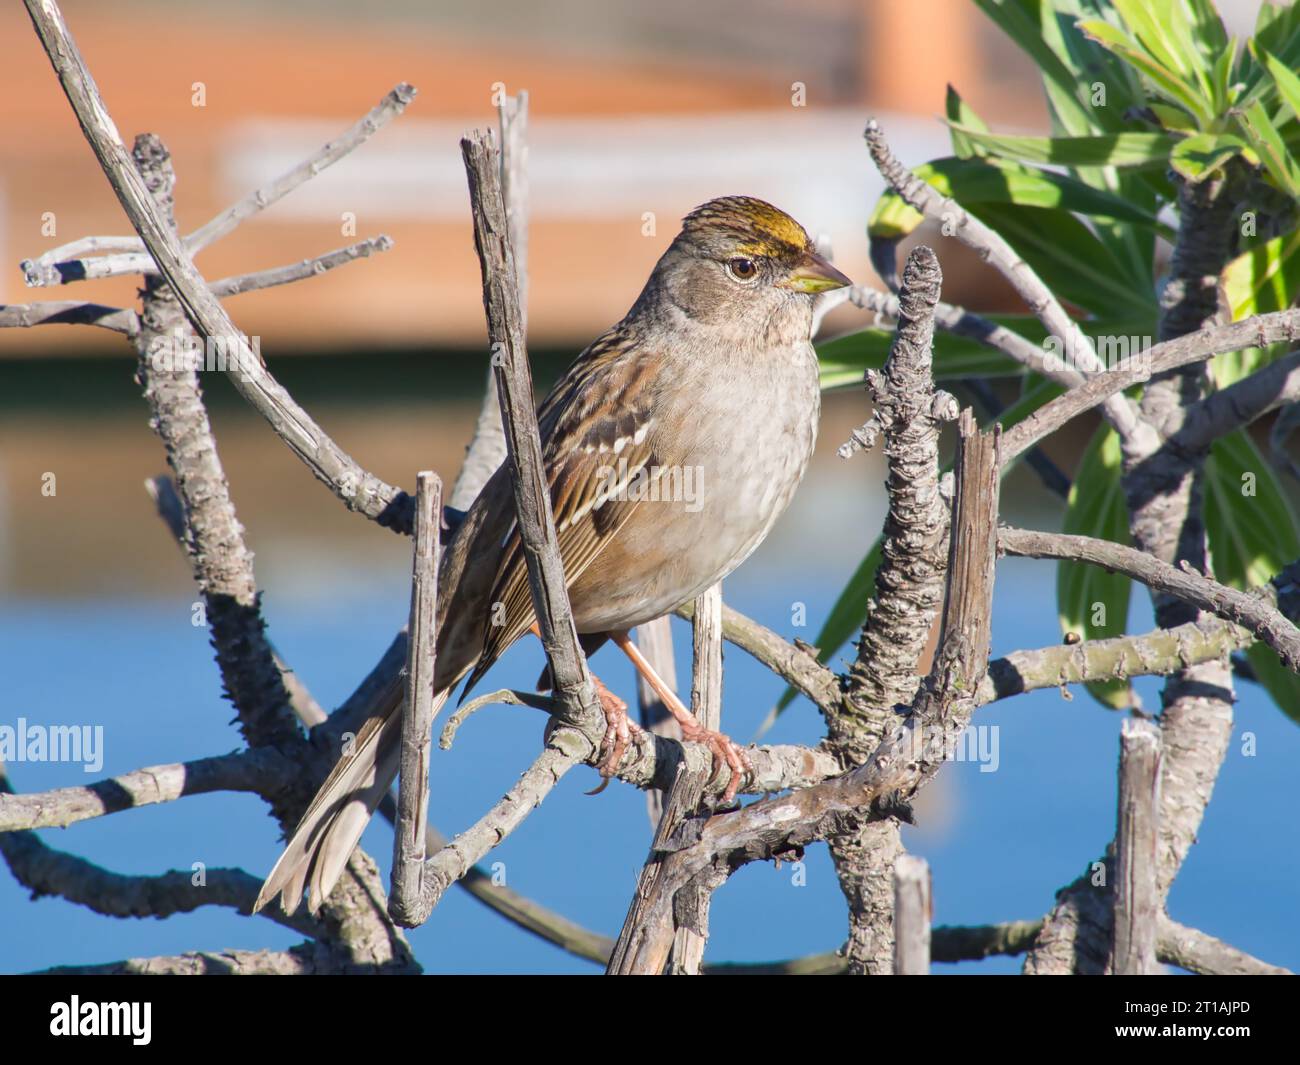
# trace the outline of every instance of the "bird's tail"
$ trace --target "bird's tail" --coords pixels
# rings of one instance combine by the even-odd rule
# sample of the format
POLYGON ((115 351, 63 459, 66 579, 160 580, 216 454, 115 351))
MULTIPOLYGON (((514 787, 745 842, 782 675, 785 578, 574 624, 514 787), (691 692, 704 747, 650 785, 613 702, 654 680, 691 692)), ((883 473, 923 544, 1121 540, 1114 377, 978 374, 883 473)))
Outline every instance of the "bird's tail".
MULTIPOLYGON (((315 914, 334 887, 375 810, 397 775, 405 684, 403 673, 382 693, 375 708, 315 796, 263 886, 253 908, 256 913, 280 894, 282 910, 290 915, 298 909, 304 888, 308 888, 308 910, 315 914)), ((435 715, 449 695, 450 688, 443 689, 434 698, 435 715)))

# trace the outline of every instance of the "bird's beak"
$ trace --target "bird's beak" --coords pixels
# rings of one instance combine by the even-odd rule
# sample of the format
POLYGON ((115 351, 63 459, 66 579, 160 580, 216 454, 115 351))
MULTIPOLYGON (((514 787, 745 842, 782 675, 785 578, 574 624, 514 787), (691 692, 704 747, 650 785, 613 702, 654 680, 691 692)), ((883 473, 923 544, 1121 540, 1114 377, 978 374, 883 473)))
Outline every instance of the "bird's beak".
POLYGON ((793 290, 813 294, 852 285, 851 280, 820 255, 808 252, 792 272, 777 285, 793 290))

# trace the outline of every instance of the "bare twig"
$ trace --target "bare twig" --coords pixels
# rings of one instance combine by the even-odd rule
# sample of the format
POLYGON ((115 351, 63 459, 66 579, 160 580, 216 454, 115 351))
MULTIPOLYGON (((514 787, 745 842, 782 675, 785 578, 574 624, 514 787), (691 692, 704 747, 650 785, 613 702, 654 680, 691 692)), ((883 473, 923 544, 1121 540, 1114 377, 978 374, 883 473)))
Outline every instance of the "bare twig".
MULTIPOLYGON (((664 616, 636 628, 635 637, 639 651, 662 681, 673 691, 677 691, 677 678, 670 617, 664 616)), ((641 727, 657 735, 680 741, 682 737, 681 726, 668 711, 663 701, 644 677, 638 674, 638 706, 641 727)), ((648 789, 646 793, 647 812, 653 834, 661 821, 666 795, 658 789, 648 789)))
MULTIPOLYGON (((939 440, 943 424, 958 416, 953 396, 935 388, 932 374, 934 315, 943 277, 932 249, 920 245, 910 253, 903 272, 895 337, 882 372, 868 371, 866 384, 876 406, 870 422, 854 434, 854 441, 867 444, 878 430, 884 437, 889 505, 883 530, 882 555, 855 659, 844 679, 844 692, 827 715, 831 743, 847 763, 860 764, 897 719, 895 706, 911 704, 920 683, 920 664, 941 603, 947 566, 949 513, 940 489, 939 440)), ((897 822, 887 818, 832 837, 828 845, 849 911, 849 938, 845 949, 853 973, 888 973, 893 961, 894 862, 904 852, 897 822)))
MULTIPOLYGON (((360 146, 391 120, 401 114, 417 93, 414 87, 402 82, 392 90, 365 116, 349 129, 275 180, 258 188, 217 215, 184 239, 185 250, 192 255, 225 236, 250 217, 268 207, 360 146)), ((134 273, 150 274, 156 271, 154 260, 139 237, 87 237, 51 250, 32 260, 21 263, 28 286, 58 285, 69 281, 134 273), (99 251, 126 253, 98 259, 83 257, 88 253, 99 251)), ((63 23, 61 17, 48 23, 63 23)))
POLYGON ((394 827, 394 852, 388 913, 402 927, 416 927, 426 920, 430 912, 422 907, 422 880, 428 820, 429 772, 436 669, 437 617, 437 587, 440 550, 441 482, 431 470, 417 473, 416 521, 409 631, 406 697, 402 720, 399 779, 398 815, 394 827))
MULTIPOLYGON (((1156 440, 1125 442, 1121 485, 1129 513, 1129 533, 1138 552, 1162 563, 1177 563, 1188 572, 1209 572, 1209 546, 1202 499, 1204 452, 1182 450, 1168 442, 1185 427, 1189 407, 1211 390, 1210 373, 1202 363, 1155 373, 1143 389, 1140 415, 1154 430, 1156 440)), ((1160 906, 1194 841, 1232 737, 1234 672, 1226 662, 1211 661, 1175 670, 1161 688, 1160 726, 1165 754, 1161 779, 1159 832, 1155 877, 1160 906)), ((1249 177, 1238 159, 1200 182, 1173 178, 1178 191, 1179 226, 1167 276, 1160 290, 1159 338, 1163 343, 1203 337, 1228 317, 1219 279, 1239 244, 1238 203, 1249 177)), ((1098 957, 1112 954, 1111 911, 1069 889, 1059 893, 1040 940, 1025 963, 1036 972, 1082 971, 1098 957), (1075 921, 1075 905, 1093 907, 1086 924, 1075 921)), ((1166 628, 1201 619, 1197 604, 1171 589, 1149 586, 1157 624, 1166 628)), ((1153 361, 1154 350, 1141 361, 1153 361)))
POLYGON ((866 724, 870 743, 884 730, 878 725, 898 704, 910 703, 918 685, 918 661, 942 599, 948 536, 948 511, 940 494, 938 448, 941 426, 957 417, 957 404, 951 396, 934 388, 932 373, 933 313, 942 282, 938 261, 931 249, 921 245, 910 253, 903 275, 897 333, 883 372, 868 371, 867 382, 876 408, 872 420, 885 437, 889 506, 884 528, 881 563, 875 576, 875 596, 868 606, 857 655, 847 677, 848 690, 843 709, 832 721, 832 737, 849 736, 866 724))
POLYGON ((895 975, 926 975, 930 971, 932 907, 930 870, 925 860, 917 856, 904 854, 897 859, 894 870, 895 901, 894 918, 894 958, 893 971, 895 975))
MULTIPOLYGON (((100 965, 62 966, 40 971, 39 975, 318 975, 392 973, 392 969, 380 963, 366 963, 347 958, 317 944, 308 943, 283 951, 228 950, 209 952, 193 952, 180 955, 128 959, 100 965)), ((403 971, 416 975, 421 970, 413 963, 403 971)))
POLYGON ((1163 906, 1158 885, 1156 852, 1159 839, 1161 741, 1159 729, 1149 721, 1131 718, 1124 721, 1121 737, 1118 828, 1116 836, 1116 872, 1111 970, 1115 975, 1148 975, 1158 973, 1156 958, 1157 923, 1163 906))
MULTIPOLYGON (((19 829, 0 831, 0 851, 16 880, 36 896, 56 896, 109 917, 164 917, 210 905, 229 907, 249 916, 259 883, 242 870, 201 868, 152 876, 116 874, 77 856, 47 846, 35 831, 19 829)), ((328 937, 328 929, 311 917, 293 918, 281 914, 265 915, 308 936, 328 937)), ((41 797, 14 794, 4 764, 0 762, 0 801, 16 803, 20 811, 24 799, 41 797)), ((45 793, 56 806, 62 806, 76 789, 66 789, 66 793, 45 793)), ((37 818, 36 825, 56 823, 37 818)), ((81 819, 73 816, 66 823, 81 819)))
MULTIPOLYGON (((973 340, 1001 353, 1030 369, 1042 372, 1044 350, 1014 331, 956 305, 938 301, 934 309, 934 324, 946 332, 973 340)), ((855 306, 893 320, 899 317, 899 295, 854 286, 843 291, 848 293, 847 297, 855 306)), ((1082 376, 1074 372, 1072 381, 1062 382, 1073 386, 1083 382, 1082 376)))
POLYGON ((79 301, 44 301, 30 304, 0 305, 0 327, 29 327, 45 324, 93 325, 134 338, 140 327, 138 315, 132 310, 79 301))
MULTIPOLYGON (((1031 310, 1064 347, 1074 368, 1059 368, 1059 360, 1044 359, 1036 369, 1068 386, 1078 386, 1081 374, 1087 376, 1105 371, 1092 343, 1034 271, 1001 236, 905 168, 892 153, 878 123, 873 119, 866 126, 865 137, 872 158, 883 177, 906 203, 932 219, 944 223, 945 228, 1001 272, 1031 310)), ((1142 425, 1132 401, 1117 393, 1107 398, 1101 407, 1106 417, 1126 441, 1154 437, 1153 430, 1142 425)))
POLYGON ((989 662, 988 674, 976 696, 981 705, 1029 691, 1092 681, 1163 675, 1189 665, 1224 659, 1232 652, 1250 646, 1255 640, 1248 631, 1232 623, 1216 619, 1206 622, 1190 622, 1172 629, 1158 629, 1139 635, 1083 641, 1015 652, 989 662))
POLYGON ((306 279, 323 274, 340 266, 389 250, 394 246, 390 237, 382 235, 292 264, 225 278, 212 282, 209 286, 214 295, 223 298, 306 279))
POLYGON ((1187 568, 1178 568, 1133 548, 1089 537, 1037 532, 1004 527, 998 533, 999 550, 1007 554, 1029 557, 1067 559, 1084 562, 1124 574, 1154 590, 1168 594, 1244 628, 1278 652, 1289 668, 1300 672, 1300 630, 1269 602, 1266 593, 1247 593, 1228 588, 1187 568))
POLYGON ((477 822, 426 861, 423 874, 421 906, 432 910, 450 885, 465 876, 473 866, 517 828, 546 797, 566 772, 584 760, 591 752, 591 747, 585 736, 574 728, 559 727, 553 729, 543 752, 512 788, 477 822))
POLYGON ((85 135, 127 215, 200 335, 228 356, 220 361, 236 389, 264 418, 315 475, 351 508, 385 526, 408 534, 411 527, 411 502, 408 496, 367 472, 331 440, 271 375, 206 284, 137 173, 70 34, 57 4, 50 0, 24 0, 30 16, 85 135))
MULTIPOLYGON (((140 379, 175 476, 184 515, 185 540, 203 599, 224 684, 238 711, 241 729, 250 746, 269 746, 305 762, 309 751, 295 722, 290 693, 265 631, 252 564, 233 506, 198 387, 197 374, 191 367, 164 367, 153 357, 158 343, 179 343, 192 338, 175 291, 157 276, 146 279, 141 332, 137 340, 140 379)), ((340 950, 402 969, 410 964, 409 948, 372 903, 382 890, 373 861, 358 851, 327 916, 328 937, 340 950)), ((136 140, 132 176, 145 190, 143 206, 154 212, 162 233, 175 242, 172 208, 173 174, 169 156, 158 137, 143 135, 136 140)), ((283 828, 295 825, 310 796, 308 774, 293 774, 277 789, 263 793, 283 828)), ((44 11, 57 15, 57 8, 50 2, 44 11)))
POLYGON ((1253 422, 1268 412, 1300 400, 1300 350, 1288 354, 1227 387, 1211 393, 1185 411, 1183 427, 1171 436, 1166 446, 1184 453, 1194 453, 1206 449, 1216 440, 1253 422))
POLYGON ((66 787, 38 793, 0 793, 0 832, 59 827, 129 809, 173 801, 186 796, 223 791, 274 794, 294 773, 294 763, 273 748, 265 747, 181 763, 146 767, 85 786, 66 787))
MULTIPOLYGON (((272 745, 288 753, 301 740, 288 707, 288 699, 265 633, 250 553, 246 546, 202 400, 196 371, 186 366, 166 367, 153 357, 159 345, 183 343, 194 337, 172 290, 157 278, 147 280, 142 301, 142 329, 137 338, 138 378, 152 414, 152 421, 175 475, 187 531, 185 542, 203 601, 224 685, 240 715, 241 727, 250 745, 272 745)), ((157 137, 146 134, 137 138, 133 154, 152 201, 166 225, 171 225, 174 175, 168 151, 157 137)), ((275 810, 282 822, 292 823, 295 811, 285 806, 275 810)))
MULTIPOLYGON (((710 730, 722 731, 722 588, 716 583, 694 600, 693 638, 692 711, 702 726, 710 730)), ((699 975, 708 934, 708 922, 711 893, 699 885, 690 885, 680 893, 674 907, 675 930, 668 960, 668 972, 679 975, 699 975)), ((679 777, 673 789, 684 788, 693 792, 692 810, 702 793, 705 780, 702 776, 688 784, 684 777, 679 777)), ((671 823, 665 817, 660 825, 669 835, 676 830, 680 822, 671 823)), ((668 810, 674 807, 674 794, 670 792, 666 803, 668 810)))
MULTIPOLYGON (((770 670, 785 680, 816 704, 825 713, 837 706, 842 697, 838 677, 817 659, 816 650, 805 644, 791 643, 776 633, 724 603, 722 610, 722 633, 725 640, 745 651, 770 670)), ((677 610, 677 615, 688 620, 693 619, 693 604, 687 603, 677 610)))
POLYGON ((567 771, 593 752, 591 742, 576 726, 593 725, 602 717, 585 660, 578 643, 558 547, 533 400, 531 374, 524 344, 517 287, 501 186, 498 152, 491 132, 476 129, 462 139, 461 146, 468 179, 476 245, 482 272, 485 311, 510 459, 518 525, 526 559, 535 612, 558 703, 558 727, 553 729, 543 752, 511 792, 471 829, 426 862, 421 905, 431 910, 450 883, 464 876, 469 867, 519 825, 567 771))
MULTIPOLYGON (((515 274, 519 297, 521 329, 526 337, 528 277, 528 184, 527 149, 528 94, 522 90, 516 97, 503 97, 498 109, 501 155, 502 192, 511 246, 514 252, 515 274)), ((450 507, 462 511, 469 509, 482 487, 505 459, 507 450, 494 371, 489 364, 484 397, 466 457, 451 493, 450 507)))
POLYGON ((671 902, 679 889, 698 879, 715 888, 743 864, 796 853, 809 842, 845 832, 854 824, 896 815, 910 795, 932 778, 975 710, 974 698, 987 662, 999 480, 996 435, 979 434, 968 411, 963 416, 953 528, 962 532, 953 538, 949 562, 949 590, 940 649, 927 682, 917 696, 910 715, 892 731, 863 765, 821 784, 777 798, 762 800, 733 813, 717 816, 664 844, 671 852, 661 866, 665 887, 659 894, 660 904, 643 918, 642 926, 652 930, 672 922, 671 902))
POLYGON ((498 149, 491 131, 475 130, 462 139, 461 146, 469 182, 476 245, 482 272, 485 311, 508 447, 520 537, 523 544, 536 616, 563 718, 596 718, 600 712, 585 660, 579 647, 555 531, 534 405, 531 373, 525 348, 517 286, 504 202, 501 195, 498 149))
MULTIPOLYGON (((614 940, 586 929, 553 910, 496 881, 492 874, 474 865, 457 884, 477 900, 516 925, 577 956, 605 964, 614 940)), ((160 514, 178 542, 184 542, 184 520, 180 500, 169 477, 158 477, 145 482, 160 514)), ((277 662, 291 689, 295 710, 303 724, 310 728, 325 722, 326 715, 306 687, 277 655, 277 662)), ((443 849, 448 841, 431 825, 426 825, 425 854, 431 854, 443 849)), ((390 793, 379 803, 378 812, 391 826, 397 822, 397 803, 390 793)), ((521 702, 545 703, 549 713, 551 700, 526 693, 497 692, 494 696, 519 696, 521 702)), ((405 661, 407 640, 404 630, 395 642, 399 649, 395 658, 392 647, 386 659, 405 661)), ((0 793, 0 820, 2 824, 6 796, 0 793)), ((272 779, 287 777, 287 771, 269 774, 272 779)), ((15 796, 20 803, 27 796, 15 796)), ((250 757, 242 753, 237 757, 250 757)))
POLYGON ((1202 931, 1182 925, 1165 916, 1160 919, 1158 931, 1158 960, 1203 975, 1293 975, 1291 970, 1264 962, 1202 931))
POLYGON ((1129 365, 1118 367, 1098 376, 1052 400, 1005 432, 1002 454, 1004 464, 1009 463, 1027 449, 1073 418, 1128 388, 1146 381, 1156 374, 1210 358, 1216 354, 1280 342, 1294 343, 1300 339, 1300 309, 1292 309, 1252 317, 1232 324, 1210 326, 1193 333, 1156 344, 1129 365))

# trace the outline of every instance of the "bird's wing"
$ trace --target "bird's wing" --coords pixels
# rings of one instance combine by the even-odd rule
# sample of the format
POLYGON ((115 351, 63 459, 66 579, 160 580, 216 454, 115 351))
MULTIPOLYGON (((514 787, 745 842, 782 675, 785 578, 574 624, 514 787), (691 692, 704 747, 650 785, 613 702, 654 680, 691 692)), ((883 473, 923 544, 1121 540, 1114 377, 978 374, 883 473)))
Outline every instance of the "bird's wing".
MULTIPOLYGON (((616 328, 592 345, 566 373, 538 412, 544 458, 565 582, 570 586, 624 525, 638 504, 640 492, 628 490, 628 481, 656 467, 653 445, 655 436, 650 392, 655 364, 638 345, 634 345, 616 328)), ((534 623, 534 612, 521 538, 516 524, 508 534, 487 614, 483 655, 465 690, 473 686, 495 659, 534 623)))

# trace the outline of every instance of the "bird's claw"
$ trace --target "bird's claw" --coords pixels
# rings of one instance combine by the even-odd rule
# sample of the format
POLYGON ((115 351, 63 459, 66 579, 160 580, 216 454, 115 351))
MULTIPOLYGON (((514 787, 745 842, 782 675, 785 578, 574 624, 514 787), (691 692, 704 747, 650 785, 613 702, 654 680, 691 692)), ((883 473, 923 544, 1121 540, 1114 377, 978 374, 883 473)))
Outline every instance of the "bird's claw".
POLYGON ((607 725, 601 746, 602 755, 596 767, 602 778, 600 785, 586 794, 593 795, 598 794, 608 786, 609 781, 615 774, 634 735, 641 731, 640 727, 629 719, 627 712, 627 703, 611 692, 597 680, 596 691, 607 725))
POLYGON ((716 780, 724 764, 730 769, 730 777, 722 798, 723 803, 731 803, 745 779, 753 775, 753 766, 746 749, 738 745, 727 735, 696 724, 685 723, 682 728, 684 740, 704 744, 712 754, 712 773, 708 782, 716 780))

